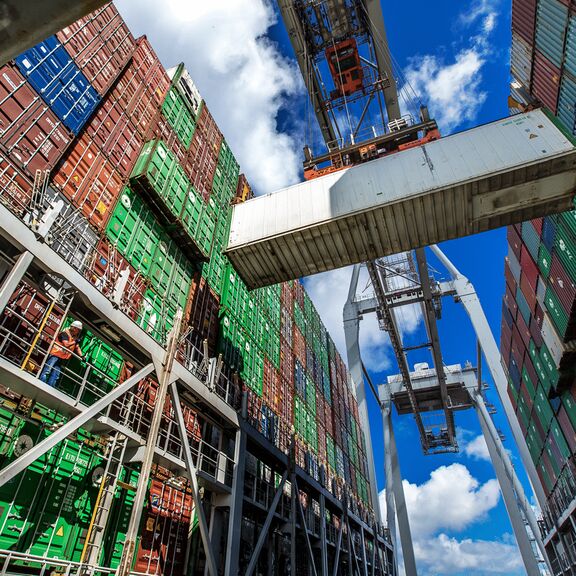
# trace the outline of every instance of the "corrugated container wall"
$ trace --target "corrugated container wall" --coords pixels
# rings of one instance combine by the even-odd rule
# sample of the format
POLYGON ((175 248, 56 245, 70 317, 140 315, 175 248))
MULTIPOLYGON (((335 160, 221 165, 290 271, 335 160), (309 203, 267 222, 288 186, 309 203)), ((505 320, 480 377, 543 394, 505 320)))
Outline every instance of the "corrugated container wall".
MULTIPOLYGON (((565 511, 573 508, 576 479, 576 384, 574 368, 576 357, 572 343, 576 335, 576 210, 511 227, 508 231, 509 252, 505 266, 506 287, 503 308, 501 343, 502 358, 509 374, 509 393, 543 487, 548 497, 548 505, 544 512, 544 537, 548 539, 547 547, 555 572, 561 574, 563 552, 555 532, 559 521, 565 538, 576 540, 576 534, 565 511)), ((573 3, 556 0, 515 0, 513 4, 511 72, 513 78, 512 94, 517 93, 520 85, 522 91, 554 112, 570 133, 576 134, 576 19, 573 3)))
MULTIPOLYGON (((183 337, 177 360, 192 365, 206 345, 211 358, 223 354, 223 377, 247 394, 249 423, 286 455, 294 437, 297 464, 318 482, 325 469, 325 486, 340 498, 344 483, 349 487, 349 506, 372 525, 367 455, 354 394, 344 362, 300 281, 249 292, 224 254, 230 230, 230 206, 253 197, 249 183, 188 72, 182 64, 166 72, 146 37, 135 40, 113 4, 108 4, 25 52, 0 70, 0 181, 2 202, 27 223, 34 220, 56 199, 64 205, 48 244, 144 331, 164 345, 178 308, 184 311, 183 337)), ((87 479, 105 463, 103 440, 83 431, 27 470, 20 485, 8 483, 0 489, 0 546, 7 549, 80 562, 98 494, 98 484, 87 479), (14 512, 14 505, 40 485, 46 497, 14 512), (46 527, 41 539, 33 537, 38 526, 46 527)), ((134 570, 158 574, 180 574, 186 557, 189 531, 194 531, 194 504, 185 480, 155 466, 134 570)), ((37 376, 57 330, 74 319, 35 286, 22 281, 0 320, 0 328, 13 330, 23 343, 33 338, 32 325, 40 335, 30 351, 10 348, 10 359, 37 376)), ((88 404, 126 378, 134 367, 124 351, 117 349, 87 330, 80 346, 86 351, 84 364, 74 358, 66 365, 66 373, 55 384, 60 392, 76 397, 79 381, 89 381, 93 392, 83 392, 79 400, 88 404)), ((138 477, 137 467, 122 466, 99 561, 114 568, 119 564, 138 477)), ((63 418, 37 404, 26 418, 14 413, 16 395, 0 387, 1 430, 17 430, 37 441, 45 437, 63 418)), ((149 378, 140 383, 137 395, 143 426, 149 426, 158 383, 149 378)), ((186 404, 186 420, 197 443, 211 425, 186 404)), ((7 434, 0 433, 0 455, 7 464, 15 458, 16 447, 7 434)), ((164 433, 174 424, 169 401, 163 419, 164 433)))

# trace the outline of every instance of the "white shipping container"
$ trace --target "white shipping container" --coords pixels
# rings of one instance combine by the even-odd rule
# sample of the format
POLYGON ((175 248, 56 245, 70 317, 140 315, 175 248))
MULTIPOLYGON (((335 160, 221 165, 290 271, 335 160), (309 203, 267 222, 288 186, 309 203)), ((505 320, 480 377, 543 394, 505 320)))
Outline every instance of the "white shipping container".
POLYGON ((226 253, 248 286, 253 288, 301 277, 534 218, 568 209, 576 189, 576 149, 573 142, 539 109, 482 126, 415 148, 400 152, 247 201, 234 207, 229 242, 226 253))
POLYGON ((542 337, 549 351, 552 358, 557 366, 559 366, 564 352, 564 346, 562 341, 557 333, 547 312, 544 315, 542 327, 541 331, 542 337))

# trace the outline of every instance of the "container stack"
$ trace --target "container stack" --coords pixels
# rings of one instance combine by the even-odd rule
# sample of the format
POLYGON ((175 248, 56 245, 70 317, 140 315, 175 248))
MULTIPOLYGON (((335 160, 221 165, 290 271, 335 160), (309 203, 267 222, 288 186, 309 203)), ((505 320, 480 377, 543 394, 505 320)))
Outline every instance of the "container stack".
POLYGON ((565 344, 574 339, 574 303, 576 295, 576 260, 572 262, 570 246, 576 247, 575 213, 569 212, 560 215, 526 222, 508 229, 509 252, 505 264, 506 289, 504 297, 501 342, 502 357, 510 378, 509 393, 521 427, 526 436, 528 446, 547 494, 551 494, 558 480, 576 448, 576 406, 574 394, 572 367, 576 356, 565 344))
MULTIPOLYGON (((148 334, 163 345, 178 308, 184 310, 183 345, 223 357, 225 378, 243 388, 248 398, 249 421, 273 446, 288 455, 293 448, 298 465, 319 481, 324 468, 325 485, 339 497, 345 490, 356 509, 370 514, 367 457, 356 403, 346 366, 302 284, 297 281, 249 292, 223 252, 229 237, 231 205, 249 199, 253 193, 233 154, 183 64, 166 72, 145 36, 135 40, 111 3, 34 47, 2 68, 0 75, 0 200, 27 223, 34 221, 57 199, 64 205, 50 233, 49 245, 148 334)), ((0 490, 1 508, 6 518, 19 517, 17 530, 11 522, 0 524, 0 548, 81 561, 105 462, 107 440, 82 431, 27 470, 23 484, 9 483, 0 490), (37 495, 54 493, 47 508, 37 495), (65 462, 77 463, 71 473, 65 462)), ((194 507, 187 483, 159 467, 154 472, 135 569, 139 572, 181 574, 194 507), (170 535, 159 550, 155 540, 160 533, 170 535)), ((3 346, 1 355, 38 376, 54 336, 74 319, 74 314, 37 286, 22 281, 0 320, 0 329, 15 335, 17 345, 3 346)), ((88 404, 130 376, 133 367, 127 356, 87 329, 83 335, 84 363, 72 358, 56 385, 60 391, 88 404)), ((0 439, 2 466, 17 457, 29 445, 49 433, 62 417, 3 388, 0 392, 0 418, 7 421, 0 439)), ((119 561, 138 476, 137 466, 122 466, 118 476, 118 485, 99 563, 115 569, 119 561)), ((144 429, 149 424, 158 384, 150 377, 138 389, 138 412, 144 429)), ((211 425, 186 406, 189 432, 199 439, 211 425)), ((175 417, 168 402, 162 426, 166 437, 175 417)))
MULTIPOLYGON (((574 366, 576 359, 574 346, 576 319, 576 210, 527 222, 508 228, 508 254, 505 265, 506 287, 502 316, 501 345, 502 357, 509 374, 509 393, 546 495, 548 507, 544 512, 545 527, 544 536, 548 541, 547 548, 555 568, 562 565, 564 552, 556 534, 551 534, 561 521, 565 538, 576 539, 576 534, 565 512, 572 507, 576 484, 576 389, 574 366)), ((576 31, 576 13, 573 3, 563 0, 514 0, 512 11, 511 91, 513 99, 520 104, 542 104, 555 114, 568 134, 576 135, 576 55, 574 43, 576 31)))
POLYGON ((576 10, 572 3, 567 0, 514 0, 512 14, 512 44, 511 59, 512 95, 518 101, 525 103, 535 99, 556 114, 572 134, 576 134, 576 110, 574 104, 576 100, 576 10))

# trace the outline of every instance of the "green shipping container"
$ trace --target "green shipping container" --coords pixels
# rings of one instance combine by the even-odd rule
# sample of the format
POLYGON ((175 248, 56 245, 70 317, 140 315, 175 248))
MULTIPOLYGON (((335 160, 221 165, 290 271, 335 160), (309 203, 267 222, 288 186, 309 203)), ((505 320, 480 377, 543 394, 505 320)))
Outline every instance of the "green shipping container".
POLYGON ((544 244, 541 244, 539 250, 538 263, 538 267, 540 272, 544 279, 546 279, 549 277, 551 266, 551 256, 549 251, 544 244))
POLYGON ((560 301, 551 286, 548 286, 545 295, 545 304, 553 324, 557 331, 559 336, 563 338, 566 332, 568 326, 569 318, 560 301))
MULTIPOLYGON (((68 438, 38 459, 22 473, 0 488, 0 546, 4 549, 79 562, 84 544, 84 537, 92 515, 92 507, 98 491, 97 481, 100 477, 101 454, 91 446, 87 435, 79 430, 77 439, 68 438)), ((29 438, 29 442, 35 444, 46 437, 45 428, 29 423, 19 431, 19 437, 13 439, 16 445, 23 445, 23 438, 29 438)), ((10 457, 4 457, 3 466, 22 453, 16 448, 10 457)))
POLYGON ((106 229, 106 234, 111 242, 136 270, 140 271, 143 275, 148 276, 156 250, 162 236, 162 230, 152 213, 138 196, 126 186, 118 200, 106 229))
POLYGON ((196 125, 194 117, 188 109, 184 101, 173 86, 166 95, 162 108, 162 113, 172 127, 183 146, 187 151, 190 146, 196 125))
POLYGON ((576 243, 573 236, 567 227, 565 223, 559 222, 557 226, 554 249, 556 253, 563 264, 566 271, 572 280, 576 280, 576 243))

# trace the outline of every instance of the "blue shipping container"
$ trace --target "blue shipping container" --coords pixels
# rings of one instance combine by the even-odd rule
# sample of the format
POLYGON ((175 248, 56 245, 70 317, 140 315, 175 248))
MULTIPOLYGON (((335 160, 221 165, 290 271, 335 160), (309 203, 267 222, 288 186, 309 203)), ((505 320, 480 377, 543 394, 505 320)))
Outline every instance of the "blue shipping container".
POLYGON ((556 232, 556 216, 549 216, 544 218, 543 223, 542 237, 542 241, 545 247, 551 252, 554 245, 555 236, 556 232))
POLYGON ((100 97, 65 50, 59 43, 56 37, 52 36, 15 58, 16 64, 21 72, 52 110, 73 133, 78 134, 100 101, 100 97))

